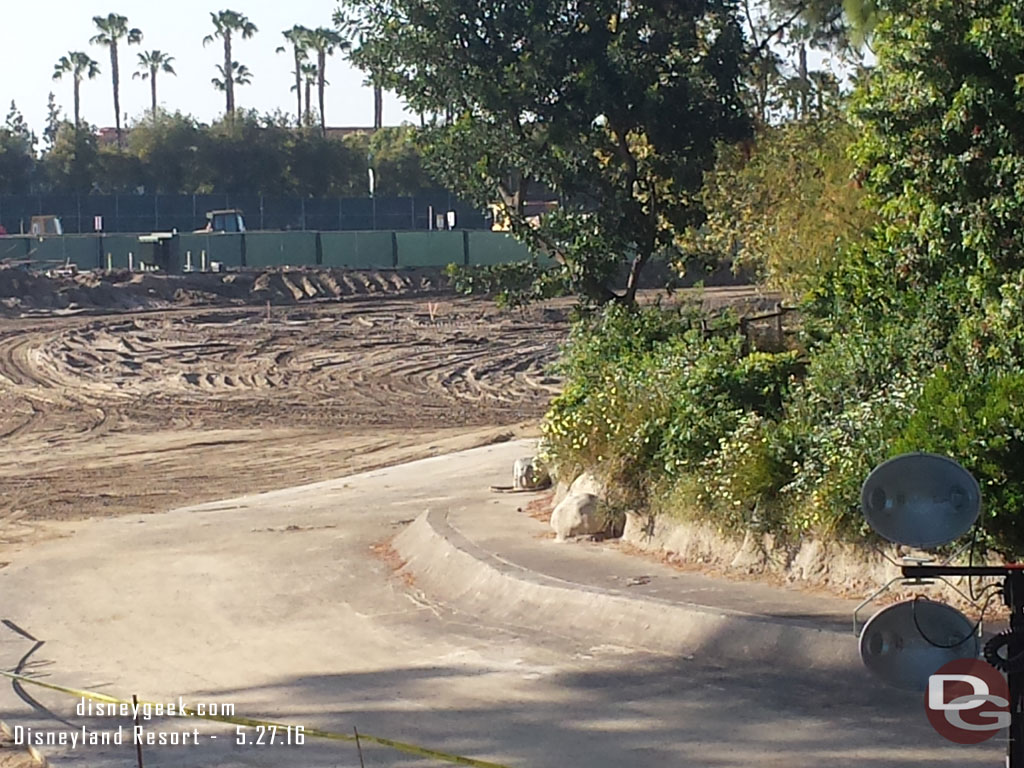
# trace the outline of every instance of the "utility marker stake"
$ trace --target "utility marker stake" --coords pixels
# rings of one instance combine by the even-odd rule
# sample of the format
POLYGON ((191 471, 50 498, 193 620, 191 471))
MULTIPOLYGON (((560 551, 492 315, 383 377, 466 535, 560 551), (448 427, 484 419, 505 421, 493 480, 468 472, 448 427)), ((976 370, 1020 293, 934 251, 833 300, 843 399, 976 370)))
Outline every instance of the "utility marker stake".
MULTIPOLYGON (((142 745, 141 739, 136 739, 137 764, 138 768, 144 768, 143 764, 142 745)), ((134 724, 137 730, 139 726, 139 721, 138 712, 139 712, 137 696, 133 693, 132 697, 134 716, 134 724)))
POLYGON ((358 731, 357 727, 354 727, 355 742, 356 744, 359 757, 360 764, 360 768, 365 768, 358 731))

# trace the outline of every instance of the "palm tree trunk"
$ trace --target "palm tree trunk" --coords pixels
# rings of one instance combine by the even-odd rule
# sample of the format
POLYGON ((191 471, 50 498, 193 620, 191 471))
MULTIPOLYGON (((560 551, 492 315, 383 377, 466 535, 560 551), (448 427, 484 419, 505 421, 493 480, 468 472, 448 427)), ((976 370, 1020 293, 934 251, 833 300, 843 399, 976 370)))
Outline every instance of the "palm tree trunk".
POLYGON ((311 123, 311 81, 307 80, 305 84, 305 98, 306 102, 305 117, 305 121, 307 125, 311 123))
POLYGON ((301 127, 302 123, 302 89, 300 52, 297 44, 294 48, 295 78, 295 86, 297 97, 297 110, 296 117, 298 126, 301 127))
POLYGON ((156 120, 157 104, 157 93, 156 86, 157 70, 154 66, 151 70, 151 87, 152 117, 154 121, 156 120))
POLYGON ((74 80, 74 113, 75 129, 77 133, 80 122, 80 78, 76 77, 74 80))
POLYGON ((374 85, 374 129, 378 130, 382 128, 383 110, 382 87, 379 85, 374 85))
POLYGON ((110 45, 111 68, 112 74, 113 90, 117 144, 119 149, 123 147, 121 122, 120 117, 119 92, 119 80, 118 57, 116 39, 110 45))
POLYGON ((320 114, 321 131, 322 137, 326 137, 326 124, 324 110, 325 69, 326 59, 326 50, 320 50, 318 54, 318 99, 320 114))
POLYGON ((230 30, 225 30, 224 39, 224 53, 225 57, 224 68, 224 72, 226 99, 226 115, 229 120, 233 120, 235 107, 234 104, 234 93, 233 89, 234 81, 234 74, 232 66, 232 60, 231 39, 230 30))

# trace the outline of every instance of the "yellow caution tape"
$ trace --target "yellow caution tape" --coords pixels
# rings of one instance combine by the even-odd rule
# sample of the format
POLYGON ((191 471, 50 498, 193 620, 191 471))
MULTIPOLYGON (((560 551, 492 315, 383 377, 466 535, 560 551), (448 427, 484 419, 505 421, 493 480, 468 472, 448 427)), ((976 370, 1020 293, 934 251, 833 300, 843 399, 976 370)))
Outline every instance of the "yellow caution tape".
MULTIPOLYGON (((359 733, 358 738, 359 742, 368 742, 391 748, 405 753, 475 768, 508 768, 503 765, 447 753, 395 740, 359 733)), ((201 719, 251 727, 275 727, 279 729, 302 727, 305 735, 311 737, 338 741, 353 742, 357 740, 356 736, 308 727, 242 717, 200 714, 184 706, 182 716, 195 717, 201 719)), ((86 698, 106 703, 131 706, 134 702, 117 698, 104 694, 57 685, 21 675, 0 670, 0 676, 19 682, 34 685, 80 698, 86 698)), ((139 700, 135 703, 139 706, 157 707, 156 703, 139 700)))

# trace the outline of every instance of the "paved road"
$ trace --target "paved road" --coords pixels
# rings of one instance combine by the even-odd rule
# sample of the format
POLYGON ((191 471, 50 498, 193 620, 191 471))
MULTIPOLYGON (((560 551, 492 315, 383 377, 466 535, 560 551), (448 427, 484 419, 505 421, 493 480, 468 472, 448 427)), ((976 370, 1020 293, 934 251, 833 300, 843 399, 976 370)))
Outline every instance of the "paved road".
MULTIPOLYGON (((231 703, 241 715, 390 737, 517 767, 818 766, 823 764, 887 766, 996 766, 1001 746, 957 747, 943 742, 925 721, 920 697, 878 688, 860 668, 807 669, 798 664, 735 663, 716 655, 639 649, 603 632, 605 617, 577 621, 571 629, 531 622, 527 608, 494 595, 488 610, 472 613, 403 573, 385 544, 427 508, 450 510, 454 519, 476 514, 513 516, 529 497, 490 494, 487 486, 507 482, 513 460, 525 452, 522 444, 507 443, 305 487, 143 517, 124 517, 53 526, 53 537, 4 555, 11 565, 0 570, 0 617, 44 643, 24 659, 34 644, 8 626, 0 626, 0 669, 21 668, 52 682, 146 700, 231 703)), ((356 766, 359 760, 350 745, 310 740, 305 746, 233 745, 234 728, 201 722, 199 746, 146 747, 146 767, 211 765, 268 766, 356 766)), ((0 715, 12 726, 34 727, 39 733, 108 728, 126 721, 77 717, 74 699, 27 685, 24 698, 4 683, 0 687, 0 715)), ((125 766, 135 760, 132 746, 43 748, 56 765, 125 766)), ((426 766, 439 764, 375 746, 366 750, 366 766, 426 766)), ((144 722, 152 731, 180 732, 197 726, 191 721, 144 722)), ((536 545, 558 553, 537 522, 536 545)))

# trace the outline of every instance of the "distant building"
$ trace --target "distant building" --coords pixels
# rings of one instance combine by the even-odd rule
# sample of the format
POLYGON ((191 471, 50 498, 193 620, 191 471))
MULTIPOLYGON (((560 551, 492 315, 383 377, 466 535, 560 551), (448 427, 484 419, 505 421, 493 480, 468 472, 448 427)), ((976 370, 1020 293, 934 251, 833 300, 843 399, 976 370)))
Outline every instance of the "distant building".
MULTIPOLYGON (((110 146, 116 146, 117 142, 117 132, 115 127, 102 127, 97 132, 97 142, 99 147, 110 146)), ((126 129, 122 131, 123 135, 127 135, 128 131, 126 129)))

